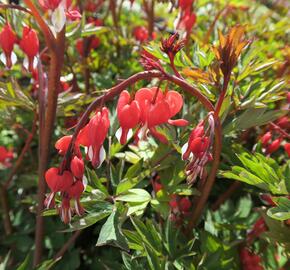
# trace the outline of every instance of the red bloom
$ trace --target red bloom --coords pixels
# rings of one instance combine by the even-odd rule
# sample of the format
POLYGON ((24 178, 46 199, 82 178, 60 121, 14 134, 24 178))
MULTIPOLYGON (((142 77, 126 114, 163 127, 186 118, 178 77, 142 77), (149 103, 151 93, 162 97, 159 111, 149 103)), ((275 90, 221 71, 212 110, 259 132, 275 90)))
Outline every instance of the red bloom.
MULTIPOLYGON (((39 3, 41 7, 45 10, 55 10, 59 6, 62 1, 63 0, 38 0, 39 3)), ((72 0, 66 0, 65 5, 66 3, 66 8, 69 8, 71 6, 72 0)))
POLYGON ((90 52, 90 51, 99 47, 100 43, 100 39, 97 37, 93 37, 93 36, 88 39, 85 41, 89 43, 85 46, 84 44, 84 40, 82 39, 78 39, 76 43, 76 48, 79 53, 82 57, 87 57, 90 52))
POLYGON ((263 218, 261 216, 255 223, 252 229, 248 234, 247 236, 247 240, 248 242, 252 242, 255 238, 259 237, 259 235, 266 231, 267 231, 267 227, 265 222, 263 218))
POLYGON ((184 10, 188 8, 191 8, 192 5, 194 0, 179 0, 178 3, 179 7, 184 10))
POLYGON ((27 55, 29 63, 29 67, 28 68, 31 73, 33 70, 33 65, 34 57, 38 54, 39 48, 39 40, 37 34, 34 29, 26 26, 23 28, 23 35, 21 40, 19 44, 24 53, 27 55))
POLYGON ((198 175, 201 179, 205 179, 206 175, 206 171, 205 168, 206 164, 212 160, 211 149, 211 145, 214 135, 214 119, 211 113, 208 117, 209 131, 209 136, 206 136, 204 129, 204 121, 200 122, 196 128, 192 131, 189 137, 188 141, 182 148, 182 160, 188 160, 189 162, 186 168, 186 173, 189 184, 193 184, 198 175))
POLYGON ((282 138, 279 138, 275 140, 269 145, 268 146, 266 149, 266 153, 269 154, 271 154, 279 149, 280 146, 282 141, 282 138))
MULTIPOLYGON (((58 140, 55 144, 55 148, 57 149, 59 154, 61 155, 65 155, 67 151, 71 141, 72 137, 71 135, 66 135, 68 136, 64 136, 58 140)), ((81 154, 78 143, 75 143, 74 148, 74 154, 78 156, 79 157, 81 157, 81 154)))
POLYGON ((61 176, 59 173, 59 168, 51 167, 53 168, 48 169, 45 174, 45 177, 47 184, 53 193, 60 192, 66 192, 73 183, 73 176, 71 172, 69 171, 64 171, 64 172, 61 176))
POLYGON ((82 159, 77 157, 76 155, 72 160, 70 166, 71 171, 73 174, 77 179, 82 179, 82 178, 84 174, 84 163, 82 159))
POLYGON ((290 123, 289 118, 288 116, 284 116, 280 118, 277 120, 277 125, 283 129, 287 129, 286 130, 290 129, 290 123))
POLYGON ((196 21, 196 14, 192 11, 189 10, 191 9, 187 9, 182 15, 178 24, 177 29, 182 29, 189 33, 192 29, 196 21))
POLYGON ((12 64, 12 62, 11 57, 14 45, 17 42, 17 38, 10 25, 8 24, 6 24, 0 33, 0 46, 3 51, 5 55, 6 60, 6 64, 7 68, 11 68, 12 64))
POLYGON ((58 7, 62 0, 38 0, 39 3, 42 8, 46 10, 51 9, 49 10, 54 10, 58 7))
POLYGON ((184 197, 179 201, 179 207, 181 211, 185 213, 188 212, 189 212, 190 209, 192 205, 190 200, 188 199, 190 198, 184 197))
POLYGON ((131 129, 136 127, 138 124, 140 120, 140 108, 138 102, 135 100, 131 102, 131 98, 129 92, 125 90, 120 94, 120 95, 117 106, 117 114, 120 125, 121 126, 119 132, 121 133, 120 136, 117 135, 119 138, 121 144, 125 144, 128 139, 128 133, 131 129))
POLYGON ((272 135, 270 131, 266 133, 261 137, 261 138, 260 140, 262 144, 263 147, 266 147, 271 139, 272 137, 272 135))
POLYGON ((240 258, 243 270, 262 270, 265 268, 259 264, 262 262, 260 256, 250 252, 247 248, 243 248, 240 252, 240 258))
POLYGON ((96 26, 103 26, 103 24, 104 24, 102 19, 91 17, 89 17, 87 21, 90 23, 91 23, 96 26))
POLYGON ((80 203, 80 197, 83 192, 85 188, 82 182, 83 181, 76 181, 70 188, 68 191, 69 198, 74 199, 75 205, 75 211, 80 217, 84 212, 84 210, 80 203))
POLYGON ((78 142, 82 145, 88 147, 87 152, 88 157, 91 161, 94 167, 99 167, 105 158, 105 151, 103 147, 103 144, 108 132, 110 124, 109 116, 109 112, 107 108, 103 106, 102 110, 97 112, 91 119, 87 125, 83 129, 80 133, 78 137, 78 142))
POLYGON ((3 146, 0 146, 0 164, 1 164, 6 167, 10 167, 11 166, 10 161, 12 158, 13 160, 13 152, 8 150, 3 146))
POLYGON ((289 158, 290 158, 290 143, 285 143, 284 148, 287 153, 289 158))
POLYGON ((83 17, 82 16, 78 10, 77 9, 73 9, 73 10, 66 11, 66 16, 69 20, 74 21, 79 20, 83 17))
POLYGON ((134 38, 138 41, 143 42, 147 41, 149 38, 149 34, 147 29, 143 26, 138 26, 133 29, 133 34, 134 38))
POLYGON ((118 109, 117 107, 118 117, 121 128, 116 135, 122 144, 124 144, 128 138, 128 132, 133 128, 139 125, 136 135, 138 139, 146 138, 148 129, 152 135, 162 142, 167 143, 167 138, 156 130, 156 126, 167 123, 173 125, 180 126, 184 126, 189 123, 184 119, 172 120, 170 118, 176 115, 181 109, 183 105, 183 100, 181 95, 175 91, 168 91, 165 95, 156 87, 152 88, 142 88, 137 91, 135 95, 135 98, 132 102, 130 95, 127 91, 123 91, 120 96, 118 103, 118 109))

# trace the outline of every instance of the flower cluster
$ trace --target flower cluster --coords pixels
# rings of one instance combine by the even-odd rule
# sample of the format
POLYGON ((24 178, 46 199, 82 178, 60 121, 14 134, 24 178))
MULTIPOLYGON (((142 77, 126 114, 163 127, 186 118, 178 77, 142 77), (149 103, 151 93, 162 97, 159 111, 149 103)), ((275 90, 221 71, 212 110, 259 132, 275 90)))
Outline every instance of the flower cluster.
POLYGON ((13 155, 14 156, 12 151, 8 150, 3 146, 0 146, 0 164, 4 167, 6 168, 11 166, 11 165, 10 161, 13 159, 13 155))
POLYGON ((199 176, 202 181, 206 178, 206 172, 205 167, 208 162, 212 160, 211 147, 213 141, 214 133, 214 118, 211 113, 208 117, 209 128, 205 132, 205 122, 203 121, 198 124, 196 128, 192 130, 191 134, 190 134, 188 142, 182 147, 182 156, 183 160, 190 160, 186 168, 187 179, 189 184, 193 184, 198 176, 199 176))
POLYGON ((128 91, 124 90, 119 97, 117 108, 117 114, 121 128, 117 131, 116 135, 121 144, 125 144, 132 135, 133 134, 132 129, 136 128, 135 137, 137 141, 147 137, 148 132, 160 141, 167 144, 167 138, 157 130, 158 125, 167 124, 178 126, 185 126, 189 123, 183 119, 172 120, 171 118, 175 116, 181 109, 183 105, 183 97, 177 92, 172 90, 168 90, 164 93, 157 87, 153 87, 151 88, 141 88, 136 93, 134 99, 132 99, 128 91))
POLYGON ((261 264, 261 257, 258 255, 253 253, 246 248, 243 248, 240 253, 240 257, 242 265, 242 269, 245 270, 263 270, 264 268, 261 264))
MULTIPOLYGON (((64 223, 69 223, 73 214, 82 215, 84 210, 80 203, 80 197, 85 188, 84 183, 84 163, 81 152, 80 146, 86 147, 85 148, 87 159, 91 161, 93 166, 100 166, 105 158, 105 152, 103 145, 105 139, 110 125, 108 108, 104 107, 102 109, 97 111, 86 126, 80 131, 73 148, 69 161, 64 158, 64 161, 59 168, 53 167, 47 170, 45 176, 46 182, 49 187, 51 192, 46 199, 45 203, 48 208, 56 206, 54 200, 56 193, 60 193, 61 199, 61 206, 57 209, 64 223)), ((59 155, 65 156, 69 149, 72 140, 72 136, 64 136, 56 142, 55 147, 58 151, 59 155)))
POLYGON ((0 46, 4 53, 1 56, 1 61, 5 64, 7 68, 11 68, 13 64, 17 61, 17 56, 13 53, 14 45, 18 43, 20 48, 25 54, 27 58, 24 59, 24 66, 32 73, 34 69, 34 62, 39 50, 39 40, 36 31, 28 26, 24 26, 22 36, 23 37, 19 40, 8 22, 3 28, 0 33, 0 46))
MULTIPOLYGON (((290 127, 290 123, 289 118, 290 117, 284 116, 280 118, 274 123, 270 124, 267 128, 268 131, 260 138, 260 140, 262 147, 266 154, 270 155, 278 150, 282 144, 285 138, 290 136, 289 135, 290 127)), ((290 158, 290 143, 285 142, 284 147, 285 151, 290 158)))

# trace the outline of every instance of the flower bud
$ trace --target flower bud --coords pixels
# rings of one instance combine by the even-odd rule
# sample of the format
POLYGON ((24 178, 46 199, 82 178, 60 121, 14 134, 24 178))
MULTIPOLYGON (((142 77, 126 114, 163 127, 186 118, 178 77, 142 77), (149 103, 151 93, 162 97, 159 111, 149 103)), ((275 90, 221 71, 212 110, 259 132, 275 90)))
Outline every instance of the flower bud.
POLYGON ((6 24, 0 33, 0 46, 3 51, 5 55, 6 60, 6 64, 7 68, 11 68, 12 64, 11 56, 15 42, 16 44, 17 38, 10 25, 8 24, 6 24))
POLYGON ((76 155, 72 160, 71 163, 70 167, 71 171, 76 178, 78 179, 82 179, 82 178, 84 174, 84 163, 82 159, 77 157, 76 155))
POLYGON ((37 34, 35 30, 29 27, 25 26, 23 29, 23 35, 21 40, 19 44, 24 53, 27 55, 29 63, 29 67, 28 68, 31 73, 33 70, 33 65, 34 57, 38 54, 39 48, 39 40, 37 34))

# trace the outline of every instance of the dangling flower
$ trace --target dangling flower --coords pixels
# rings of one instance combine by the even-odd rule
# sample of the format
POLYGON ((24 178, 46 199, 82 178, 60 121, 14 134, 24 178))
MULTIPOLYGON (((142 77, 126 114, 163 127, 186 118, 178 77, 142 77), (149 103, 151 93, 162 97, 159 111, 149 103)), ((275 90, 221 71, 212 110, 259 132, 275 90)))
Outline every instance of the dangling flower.
POLYGON ((272 138, 272 134, 269 130, 269 132, 265 133, 261 138, 260 140, 262 144, 263 147, 266 147, 271 139, 272 138))
POLYGON ((266 151, 267 154, 271 154, 278 150, 280 146, 283 139, 283 138, 280 137, 280 138, 275 139, 274 141, 267 146, 266 151))
POLYGON ((72 174, 73 172, 74 177, 76 177, 78 179, 82 179, 84 174, 84 163, 82 159, 83 158, 79 158, 76 156, 74 156, 71 162, 70 167, 72 174))
POLYGON ((79 214, 79 216, 83 215, 84 211, 83 207, 81 205, 80 201, 80 197, 83 192, 85 188, 83 182, 81 181, 76 181, 70 188, 68 191, 68 195, 70 199, 73 199, 75 203, 75 207, 74 209, 78 216, 79 214))
POLYGON ((39 49, 39 40, 37 34, 35 30, 29 27, 25 26, 23 29, 23 33, 22 38, 19 43, 20 47, 27 56, 28 58, 28 70, 32 73, 34 69, 33 65, 35 57, 38 53, 39 49))
POLYGON ((290 158, 290 143, 285 143, 284 148, 287 153, 289 158, 290 158))
POLYGON ((11 162, 10 164, 11 159, 13 159, 13 155, 14 156, 12 151, 7 150, 4 146, 0 146, 0 164, 7 168, 11 166, 11 162))
POLYGON ((178 2, 178 6, 183 10, 188 9, 186 8, 191 8, 192 5, 194 0, 179 0, 178 2))
POLYGON ((125 90, 120 94, 120 95, 117 106, 117 114, 120 125, 120 129, 116 132, 117 137, 121 144, 125 144, 128 139, 133 134, 128 134, 131 130, 131 133, 132 133, 132 128, 134 128, 139 124, 140 118, 140 108, 138 102, 134 99, 131 103, 131 98, 129 92, 125 90))
POLYGON ((8 68, 11 68, 13 63, 12 58, 12 53, 14 46, 14 45, 17 41, 17 38, 15 34, 10 25, 10 24, 7 23, 3 28, 1 32, 0 33, 0 46, 4 53, 3 57, 1 54, 1 59, 4 64, 6 64, 7 69, 8 68))
MULTIPOLYGON (((61 155, 65 155, 68 149, 71 142, 72 136, 70 135, 66 135, 68 136, 64 136, 58 140, 55 144, 55 148, 57 149, 59 154, 61 155)), ((81 157, 81 153, 79 148, 79 144, 76 142, 74 145, 73 154, 78 155, 76 156, 81 157)))
POLYGON ((54 206, 54 198, 56 193, 59 192, 66 192, 70 187, 73 183, 73 176, 71 172, 69 171, 64 171, 62 175, 60 173, 59 168, 51 167, 53 168, 48 169, 45 174, 45 179, 47 184, 51 191, 51 192, 46 199, 45 202, 46 207, 49 208, 54 206))
POLYGON ((86 126, 82 130, 79 134, 78 139, 79 144, 87 147, 87 155, 89 159, 94 167, 99 167, 105 159, 105 154, 106 154, 104 149, 103 144, 108 132, 110 124, 109 116, 109 112, 107 108, 103 107, 101 111, 99 111, 94 115, 86 126))
POLYGON ((147 29, 143 26, 138 26, 133 29, 133 35, 136 40, 142 43, 143 42, 147 41, 149 38, 149 34, 147 29))
POLYGON ((156 127, 162 124, 169 124, 179 126, 184 126, 189 123, 183 119, 172 120, 170 118, 176 115, 181 109, 183 105, 183 100, 181 95, 175 91, 167 91, 165 95, 156 87, 151 88, 142 88, 137 91, 135 95, 135 98, 132 102, 130 95, 127 91, 123 91, 119 98, 118 107, 118 118, 121 126, 116 135, 120 142, 124 144, 130 136, 130 130, 133 128, 138 126, 136 134, 136 139, 138 140, 146 138, 148 131, 156 138, 162 142, 167 143, 167 140, 165 136, 157 131, 156 127))
POLYGON ((178 92, 174 91, 167 91, 165 95, 156 87, 151 88, 142 88, 136 92, 135 99, 138 103, 141 111, 140 118, 141 128, 138 130, 137 135, 139 139, 146 137, 147 128, 151 134, 162 142, 166 143, 167 141, 166 137, 157 131, 156 127, 162 124, 169 124, 179 126, 184 126, 188 124, 187 120, 181 119, 174 120, 170 119, 177 114, 181 109, 183 105, 183 101, 182 97, 178 92))
POLYGON ((196 128, 190 134, 188 142, 182 147, 182 160, 190 160, 186 168, 187 179, 189 184, 193 184, 198 176, 203 180, 204 180, 206 176, 206 172, 205 167, 208 162, 212 160, 211 150, 211 146, 213 141, 214 133, 214 119, 212 114, 208 115, 209 131, 209 136, 207 136, 204 127, 204 121, 200 122, 196 128))
POLYGON ((41 7, 45 10, 54 10, 58 7, 62 0, 38 0, 39 3, 41 7))

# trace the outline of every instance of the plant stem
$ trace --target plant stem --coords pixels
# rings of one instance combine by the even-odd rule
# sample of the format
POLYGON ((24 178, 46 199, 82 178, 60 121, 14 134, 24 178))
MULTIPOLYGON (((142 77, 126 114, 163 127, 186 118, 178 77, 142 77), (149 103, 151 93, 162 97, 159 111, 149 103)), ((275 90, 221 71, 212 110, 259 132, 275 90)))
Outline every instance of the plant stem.
POLYGON ((0 4, 0 9, 14 9, 22 11, 27 13, 31 15, 32 15, 32 12, 30 10, 18 5, 10 4, 0 4))
POLYGON ((218 197, 218 198, 214 203, 211 208, 214 211, 216 211, 220 206, 222 204, 229 198, 230 198, 231 195, 241 186, 241 182, 235 181, 237 182, 232 183, 228 189, 218 197))
POLYGON ((12 233, 13 229, 11 222, 9 211, 10 213, 10 211, 9 207, 7 189, 3 186, 1 184, 0 189, 0 198, 3 214, 4 227, 5 233, 6 235, 10 235, 12 233))
POLYGON ((41 261, 43 249, 44 226, 44 222, 43 218, 42 213, 44 206, 45 193, 46 187, 44 178, 44 174, 47 168, 49 157, 50 147, 51 141, 54 125, 57 107, 57 101, 59 90, 60 82, 61 70, 63 63, 65 43, 65 27, 58 35, 56 41, 56 49, 50 51, 51 55, 50 67, 49 71, 48 80, 48 89, 47 106, 45 116, 45 123, 44 130, 41 131, 42 135, 40 139, 39 175, 38 188, 38 204, 36 221, 35 238, 35 243, 34 260, 33 264, 35 268, 41 261))
POLYGON ((54 260, 57 260, 62 257, 69 248, 75 241, 78 238, 82 231, 80 230, 77 231, 76 230, 68 240, 57 253, 54 257, 54 260))
POLYGON ((21 151, 21 152, 16 162, 4 185, 4 189, 8 189, 12 181, 15 174, 16 174, 22 163, 25 155, 29 148, 37 129, 37 122, 38 116, 36 112, 35 111, 31 132, 28 136, 25 142, 25 144, 21 151))
POLYGON ((219 116, 220 111, 225 97, 226 95, 227 90, 230 79, 230 74, 227 74, 224 78, 224 80, 222 90, 221 92, 215 108, 215 118, 218 118, 219 116))

